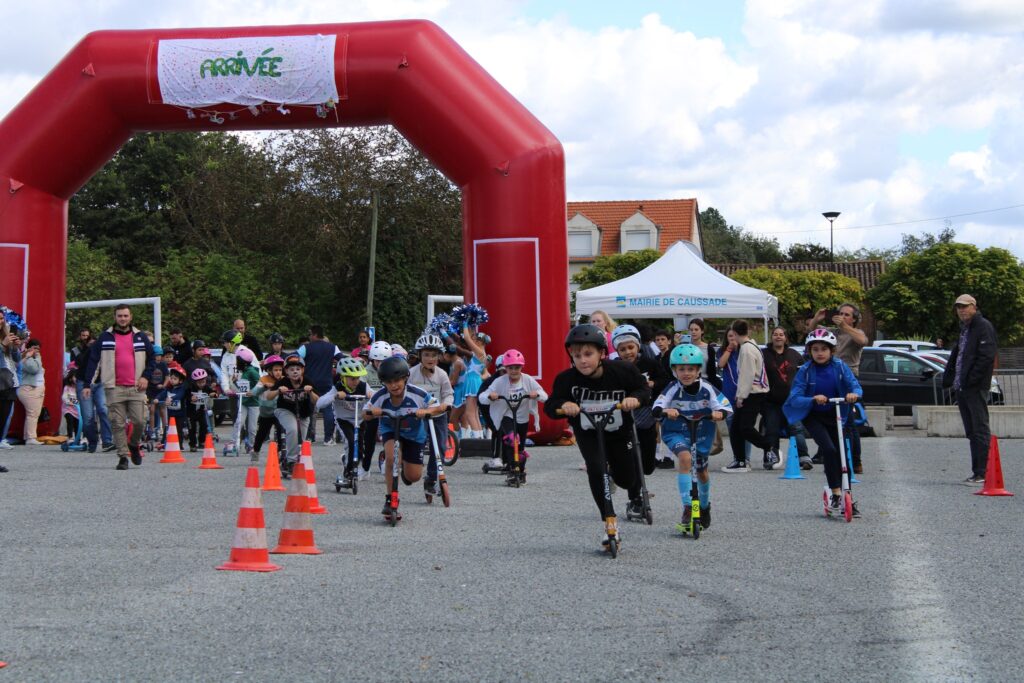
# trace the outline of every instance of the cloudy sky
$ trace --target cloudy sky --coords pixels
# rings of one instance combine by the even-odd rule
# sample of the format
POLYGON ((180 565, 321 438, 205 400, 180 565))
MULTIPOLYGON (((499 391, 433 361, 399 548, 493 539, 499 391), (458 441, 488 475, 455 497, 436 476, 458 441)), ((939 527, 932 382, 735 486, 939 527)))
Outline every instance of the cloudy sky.
POLYGON ((837 247, 893 246, 902 232, 918 234, 952 226, 962 241, 1006 247, 1024 259, 1024 15, 1019 0, 686 0, 643 2, 560 0, 239 0, 154 2, 43 0, 37 3, 0 3, 0 116, 5 115, 83 34, 96 29, 312 23, 425 17, 438 23, 560 138, 566 150, 569 200, 697 198, 701 207, 716 206, 731 223, 790 242, 829 242, 823 211, 842 211, 835 232, 837 247))

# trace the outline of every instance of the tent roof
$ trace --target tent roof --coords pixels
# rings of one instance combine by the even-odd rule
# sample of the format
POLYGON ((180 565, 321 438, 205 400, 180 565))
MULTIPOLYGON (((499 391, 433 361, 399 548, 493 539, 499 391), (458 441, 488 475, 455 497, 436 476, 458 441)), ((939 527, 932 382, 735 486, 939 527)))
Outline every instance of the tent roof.
POLYGON ((625 278, 576 293, 576 313, 588 314, 596 310, 602 310, 628 318, 659 317, 672 317, 698 315, 705 317, 778 317, 778 300, 766 291, 746 286, 720 273, 709 265, 685 242, 676 242, 655 262, 641 271, 625 278))

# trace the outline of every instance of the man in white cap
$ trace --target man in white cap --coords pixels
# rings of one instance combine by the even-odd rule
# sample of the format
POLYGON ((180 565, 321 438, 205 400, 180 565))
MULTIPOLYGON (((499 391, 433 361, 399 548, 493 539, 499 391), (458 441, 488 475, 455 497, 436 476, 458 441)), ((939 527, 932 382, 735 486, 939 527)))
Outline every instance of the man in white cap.
POLYGON ((970 443, 972 475, 963 482, 968 485, 984 485, 990 438, 989 420, 987 407, 997 347, 996 333, 991 323, 981 315, 974 297, 968 294, 962 294, 955 300, 955 309, 960 322, 960 332, 957 342, 952 346, 948 363, 943 376, 943 386, 954 390, 967 437, 970 443))

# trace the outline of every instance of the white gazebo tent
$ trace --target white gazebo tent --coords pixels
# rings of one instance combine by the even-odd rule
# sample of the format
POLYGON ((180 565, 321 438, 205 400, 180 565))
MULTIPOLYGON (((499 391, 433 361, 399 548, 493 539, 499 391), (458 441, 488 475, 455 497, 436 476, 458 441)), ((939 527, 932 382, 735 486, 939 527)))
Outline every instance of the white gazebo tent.
POLYGON ((661 258, 643 270, 625 278, 576 293, 576 314, 589 314, 597 310, 603 310, 613 317, 634 318, 673 318, 677 329, 684 329, 690 318, 763 318, 767 332, 769 319, 778 320, 778 299, 768 292, 744 285, 720 273, 706 263, 690 244, 680 241, 672 245, 661 258))

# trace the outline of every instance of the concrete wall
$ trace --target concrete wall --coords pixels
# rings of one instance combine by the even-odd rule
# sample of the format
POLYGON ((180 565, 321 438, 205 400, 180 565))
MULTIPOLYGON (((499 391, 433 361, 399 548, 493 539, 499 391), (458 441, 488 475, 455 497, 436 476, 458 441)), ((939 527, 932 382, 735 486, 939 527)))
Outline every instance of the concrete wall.
MULTIPOLYGON (((913 411, 913 425, 915 429, 927 431, 927 436, 964 437, 964 428, 957 406, 914 406, 913 411)), ((1001 439, 1008 438, 1024 438, 1024 407, 1016 406, 989 406, 989 422, 992 433, 1001 439)))

